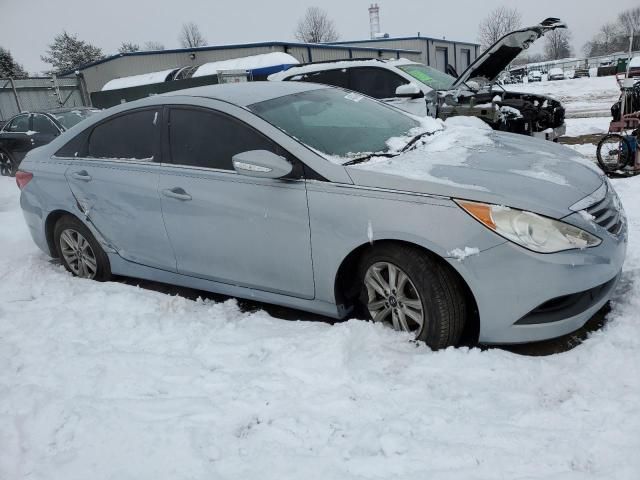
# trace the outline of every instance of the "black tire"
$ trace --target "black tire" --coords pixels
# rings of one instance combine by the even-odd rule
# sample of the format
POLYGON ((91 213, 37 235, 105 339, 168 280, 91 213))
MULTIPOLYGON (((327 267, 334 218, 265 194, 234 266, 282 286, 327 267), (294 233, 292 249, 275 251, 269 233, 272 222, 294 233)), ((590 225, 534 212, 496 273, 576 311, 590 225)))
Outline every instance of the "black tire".
POLYGON ((625 137, 619 134, 608 134, 599 141, 597 148, 597 160, 600 167, 605 173, 613 173, 624 168, 624 167, 633 163, 632 160, 633 155, 630 143, 625 137))
POLYGON ((108 257, 89 229, 79 220, 75 217, 70 215, 65 215, 56 222, 54 229, 54 240, 58 255, 62 263, 69 272, 76 276, 85 276, 78 274, 78 269, 69 263, 63 252, 64 244, 62 237, 63 233, 75 232, 84 238, 88 243, 96 265, 95 275, 85 277, 98 281, 108 281, 111 277, 110 263, 108 257))
POLYGON ((385 263, 393 264, 406 274, 417 292, 422 305, 423 323, 419 330, 415 330, 416 340, 423 341, 435 350, 458 345, 462 335, 468 313, 468 304, 461 281, 444 262, 417 248, 407 245, 391 243, 381 243, 374 246, 363 255, 358 266, 358 279, 361 290, 360 302, 366 315, 371 318, 368 306, 369 292, 365 282, 365 277, 370 268, 385 263))
POLYGON ((14 177, 17 169, 15 161, 9 153, 4 150, 0 150, 0 175, 7 176, 14 177))

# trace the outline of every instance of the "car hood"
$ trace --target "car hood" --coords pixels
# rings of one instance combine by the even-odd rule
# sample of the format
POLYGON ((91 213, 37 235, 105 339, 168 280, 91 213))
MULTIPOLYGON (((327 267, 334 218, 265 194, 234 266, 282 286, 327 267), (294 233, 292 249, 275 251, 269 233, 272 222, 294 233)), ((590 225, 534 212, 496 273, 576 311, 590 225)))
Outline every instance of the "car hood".
POLYGON ((469 80, 475 78, 483 78, 490 82, 494 82, 498 77, 517 56, 546 33, 559 28, 567 28, 566 25, 557 18, 548 18, 538 25, 515 31, 508 34, 503 37, 485 51, 458 77, 452 88, 456 88, 462 85, 469 80))
POLYGON ((520 135, 500 132, 492 132, 486 136, 491 141, 471 147, 455 147, 443 152, 414 150, 390 159, 380 158, 361 164, 345 167, 356 185, 471 200, 506 206, 530 211, 557 219, 562 218, 572 213, 570 207, 595 191, 602 185, 604 178, 595 165, 570 148, 520 135), (453 161, 451 154, 458 158, 453 161))

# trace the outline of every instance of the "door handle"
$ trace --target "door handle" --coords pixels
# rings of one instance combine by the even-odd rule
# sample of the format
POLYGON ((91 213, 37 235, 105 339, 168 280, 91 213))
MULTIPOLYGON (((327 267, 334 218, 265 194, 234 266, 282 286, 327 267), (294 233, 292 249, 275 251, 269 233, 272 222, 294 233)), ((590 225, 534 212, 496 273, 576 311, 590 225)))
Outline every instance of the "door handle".
POLYGON ((75 179, 87 182, 92 180, 92 177, 84 170, 81 171, 72 173, 72 177, 75 179))
POLYGON ((162 194, 167 197, 176 199, 184 201, 188 201, 192 200, 192 196, 183 189, 179 187, 175 187, 171 189, 166 189, 162 190, 162 194))

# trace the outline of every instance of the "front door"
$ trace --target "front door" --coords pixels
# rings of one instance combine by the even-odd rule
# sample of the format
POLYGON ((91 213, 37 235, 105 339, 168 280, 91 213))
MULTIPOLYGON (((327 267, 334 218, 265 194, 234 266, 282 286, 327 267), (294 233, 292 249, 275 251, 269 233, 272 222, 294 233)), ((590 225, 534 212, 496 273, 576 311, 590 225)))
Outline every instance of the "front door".
POLYGON ((71 161, 65 175, 79 206, 103 239, 126 260, 148 266, 172 271, 176 270, 175 257, 164 226, 158 192, 158 185, 160 162, 160 148, 161 108, 137 110, 113 117, 97 125, 89 134, 86 149, 71 161))
POLYGON ((50 118, 42 114, 32 114, 32 130, 31 135, 33 148, 48 144, 61 133, 60 129, 54 124, 50 118))
POLYGON ((225 114, 208 109, 184 107, 170 109, 168 123, 170 164, 163 164, 159 182, 159 190, 166 227, 176 255, 178 272, 184 274, 240 286, 305 298, 314 298, 314 287, 311 254, 309 217, 305 183, 297 167, 293 174, 289 179, 271 179, 248 177, 237 174, 233 169, 231 157, 237 153, 250 150, 269 150, 286 157, 287 153, 251 127, 225 114))

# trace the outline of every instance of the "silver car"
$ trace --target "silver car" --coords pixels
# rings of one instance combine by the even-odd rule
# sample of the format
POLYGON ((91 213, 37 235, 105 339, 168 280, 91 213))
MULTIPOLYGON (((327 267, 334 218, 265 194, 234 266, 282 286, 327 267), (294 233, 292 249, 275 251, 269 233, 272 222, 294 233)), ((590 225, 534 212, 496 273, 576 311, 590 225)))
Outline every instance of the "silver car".
POLYGON ((489 131, 491 144, 467 151, 468 156, 453 163, 440 161, 440 154, 421 154, 418 146, 430 135, 443 139, 448 132, 420 131, 420 121, 396 109, 359 94, 331 87, 293 82, 260 82, 194 88, 125 104, 96 115, 26 156, 17 175, 24 217, 36 244, 77 276, 103 281, 117 275, 148 279, 296 308, 337 318, 366 317, 409 332, 435 349, 455 345, 465 338, 485 343, 522 343, 557 337, 580 328, 608 300, 618 279, 626 253, 626 222, 618 198, 606 179, 564 147, 526 137, 489 131), (401 167, 406 158, 430 166, 425 176, 368 168, 371 158, 388 159, 401 167))

